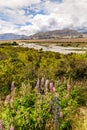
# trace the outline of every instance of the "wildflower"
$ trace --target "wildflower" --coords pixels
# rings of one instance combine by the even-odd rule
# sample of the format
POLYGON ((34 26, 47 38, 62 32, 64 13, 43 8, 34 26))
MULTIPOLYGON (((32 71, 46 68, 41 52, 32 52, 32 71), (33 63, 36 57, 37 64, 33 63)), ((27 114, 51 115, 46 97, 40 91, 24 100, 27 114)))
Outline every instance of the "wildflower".
POLYGON ((53 81, 52 83, 51 81, 49 86, 50 92, 55 92, 55 89, 53 81))
POLYGON ((11 126, 10 130, 14 130, 14 128, 15 127, 11 126))
POLYGON ((7 106, 9 103, 10 105, 11 98, 10 94, 9 96, 8 94, 5 99, 4 105, 7 106))
POLYGON ((3 130, 3 124, 1 119, 0 122, 0 130, 3 130))
POLYGON ((41 85, 44 85, 45 80, 43 76, 41 80, 41 85))
POLYGON ((44 85, 46 92, 48 90, 49 82, 48 78, 45 82, 45 87, 44 85))
POLYGON ((59 129, 60 125, 60 119, 59 121, 60 115, 60 108, 59 101, 59 97, 57 93, 56 92, 53 98, 52 97, 50 104, 51 102, 50 107, 53 119, 54 129, 57 130, 59 129))
POLYGON ((39 94, 40 92, 40 79, 38 79, 36 86, 36 88, 39 94))
POLYGON ((14 88, 14 81, 12 81, 11 86, 11 92, 14 88))
POLYGON ((67 92, 70 92, 71 86, 68 82, 67 85, 67 92))
POLYGON ((11 99, 10 95, 8 95, 6 96, 6 100, 9 104, 10 103, 10 99, 11 99))

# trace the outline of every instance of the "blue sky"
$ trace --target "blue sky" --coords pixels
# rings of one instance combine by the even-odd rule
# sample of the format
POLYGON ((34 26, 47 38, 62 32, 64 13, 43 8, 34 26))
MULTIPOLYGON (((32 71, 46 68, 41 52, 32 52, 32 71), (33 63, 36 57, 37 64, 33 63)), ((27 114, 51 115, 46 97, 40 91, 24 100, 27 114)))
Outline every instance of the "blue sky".
POLYGON ((0 0, 0 33, 13 33, 20 34, 31 35, 40 31, 55 30, 59 29, 63 29, 67 28, 81 30, 87 31, 87 13, 86 15, 87 9, 87 0, 0 0))

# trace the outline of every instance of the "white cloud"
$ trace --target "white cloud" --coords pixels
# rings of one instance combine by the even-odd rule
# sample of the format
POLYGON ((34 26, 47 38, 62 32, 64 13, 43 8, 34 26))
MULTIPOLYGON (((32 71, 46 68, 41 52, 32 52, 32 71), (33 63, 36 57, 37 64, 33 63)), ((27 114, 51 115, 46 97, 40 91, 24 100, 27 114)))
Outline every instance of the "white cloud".
POLYGON ((63 2, 59 4, 55 2, 55 3, 48 1, 45 2, 45 9, 51 14, 49 15, 53 15, 53 19, 56 20, 57 24, 58 22, 57 27, 60 28, 65 28, 69 27, 74 28, 83 28, 84 26, 87 27, 87 14, 86 16, 87 8, 87 0, 79 0, 81 1, 75 0, 63 0, 63 2))
POLYGON ((13 8, 11 9, 16 8, 20 8, 28 6, 31 6, 32 4, 36 4, 40 2, 40 0, 0 0, 0 7, 3 8, 1 7, 13 8))
POLYGON ((50 30, 67 28, 82 29, 87 29, 87 13, 86 15, 87 9, 87 0, 79 0, 81 1, 75 0, 63 0, 63 2, 62 3, 58 3, 56 0, 55 2, 52 0, 44 0, 44 2, 40 0, 0 0, 0 33, 7 32, 12 32, 29 35, 35 33, 39 31, 43 31, 50 30), (44 15, 42 11, 46 12, 45 13, 44 15), (27 24, 27 23, 31 23, 32 24, 27 24))
POLYGON ((28 25, 30 26, 24 26, 19 29, 16 33, 25 35, 29 35, 28 36, 38 32, 39 30, 40 32, 40 28, 38 26, 32 25, 28 25))

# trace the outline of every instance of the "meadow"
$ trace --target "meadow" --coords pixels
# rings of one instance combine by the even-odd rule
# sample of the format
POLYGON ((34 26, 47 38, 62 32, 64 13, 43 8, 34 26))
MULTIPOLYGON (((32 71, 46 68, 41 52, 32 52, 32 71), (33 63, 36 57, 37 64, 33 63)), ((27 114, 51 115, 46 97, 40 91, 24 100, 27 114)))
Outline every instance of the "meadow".
MULTIPOLYGON (((43 50, 36 50, 27 48, 19 47, 20 46, 12 47, 19 41, 13 42, 12 40, 12 45, 8 44, 9 45, 4 44, 0 46, 0 130, 56 130, 86 130, 87 128, 87 72, 87 53, 83 54, 76 54, 70 53, 72 54, 64 55, 59 53, 49 52, 43 52, 43 50)), ((85 46, 87 43, 85 42, 84 42, 85 46)), ((78 44, 82 44, 82 41, 81 43, 78 44)))

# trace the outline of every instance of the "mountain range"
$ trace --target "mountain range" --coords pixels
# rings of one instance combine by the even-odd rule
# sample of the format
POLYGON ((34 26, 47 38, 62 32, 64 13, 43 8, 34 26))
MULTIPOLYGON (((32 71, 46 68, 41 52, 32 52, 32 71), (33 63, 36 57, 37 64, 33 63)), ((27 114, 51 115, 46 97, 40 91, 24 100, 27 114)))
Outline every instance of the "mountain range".
POLYGON ((56 30, 52 31, 40 32, 33 35, 28 36, 24 35, 19 35, 12 33, 8 33, 0 34, 0 40, 15 40, 22 39, 20 40, 25 39, 52 39, 67 38, 78 38, 86 36, 86 32, 84 35, 82 32, 79 32, 75 30, 63 29, 65 30, 56 30))
POLYGON ((19 35, 12 33, 3 33, 5 34, 0 34, 0 40, 13 40, 24 39, 28 39, 28 36, 24 35, 19 35))
POLYGON ((83 34, 82 33, 75 30, 63 29, 65 30, 57 30, 44 32, 40 32, 33 35, 28 38, 30 39, 52 39, 65 38, 74 38, 83 37, 83 34))

